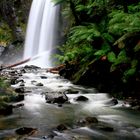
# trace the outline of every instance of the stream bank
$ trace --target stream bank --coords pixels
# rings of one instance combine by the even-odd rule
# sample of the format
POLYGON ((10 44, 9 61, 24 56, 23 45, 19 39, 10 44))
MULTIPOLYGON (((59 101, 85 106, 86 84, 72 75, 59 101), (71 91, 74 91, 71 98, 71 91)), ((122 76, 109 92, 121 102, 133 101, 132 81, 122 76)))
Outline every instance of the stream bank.
POLYGON ((45 139, 50 140, 61 140, 59 139, 68 140, 93 140, 91 139, 100 140, 109 140, 126 139, 130 140, 133 139, 138 140, 140 137, 140 125, 139 120, 140 114, 138 111, 132 110, 129 104, 124 104, 124 101, 118 100, 113 97, 107 93, 100 93, 94 88, 75 85, 69 81, 57 74, 53 74, 45 71, 48 69, 41 69, 37 67, 31 66, 27 66, 23 68, 9 69, 1 71, 10 79, 16 76, 15 81, 12 80, 12 86, 15 90, 24 94, 24 100, 12 105, 17 106, 13 108, 13 114, 6 116, 0 116, 0 139, 5 140, 41 140, 45 139))

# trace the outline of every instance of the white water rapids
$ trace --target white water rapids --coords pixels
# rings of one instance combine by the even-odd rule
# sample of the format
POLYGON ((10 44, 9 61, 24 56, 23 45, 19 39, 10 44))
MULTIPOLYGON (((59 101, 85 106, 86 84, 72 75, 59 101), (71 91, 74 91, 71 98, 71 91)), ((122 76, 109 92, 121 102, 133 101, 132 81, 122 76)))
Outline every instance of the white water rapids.
POLYGON ((30 12, 27 30, 26 33, 25 46, 24 55, 24 59, 32 58, 33 57, 39 55, 38 59, 34 59, 34 60, 29 62, 29 64, 31 64, 42 67, 50 67, 52 62, 50 58, 54 47, 55 45, 56 32, 58 20, 59 8, 58 6, 54 6, 54 4, 50 1, 52 0, 33 0, 30 12))
MULTIPOLYGON (((14 109, 12 114, 8 116, 0 116, 0 140, 46 140, 108 140, 140 140, 140 122, 139 120, 140 116, 140 112, 133 110, 130 108, 123 105, 123 101, 118 101, 118 104, 111 104, 114 102, 109 102, 113 99, 109 94, 105 93, 97 93, 96 89, 73 84, 69 81, 61 77, 57 74, 47 73, 45 69, 38 69, 37 71, 33 70, 33 72, 29 71, 27 73, 23 73, 19 80, 24 80, 25 96, 25 100, 21 102, 23 106, 14 109), (69 102, 64 103, 61 107, 56 103, 46 103, 46 96, 49 93, 53 94, 58 93, 65 93, 68 98, 69 102), (37 133, 31 136, 28 135, 19 137, 15 132, 15 130, 23 127, 30 127, 35 128, 39 131, 37 133), (82 125, 79 124, 83 119, 88 117, 95 117, 98 119, 98 123, 94 123, 82 125), (59 131, 55 128, 61 124, 66 125, 68 129, 63 131, 59 131), (89 99, 86 101, 76 101, 75 99, 80 96, 83 96, 89 99), (37 83, 42 83, 44 86, 37 86, 37 83), (53 138, 48 137, 50 134, 54 136, 53 138), (66 91, 75 91, 77 92, 64 92, 66 91)), ((22 81, 11 87, 17 88, 21 87, 22 81)))

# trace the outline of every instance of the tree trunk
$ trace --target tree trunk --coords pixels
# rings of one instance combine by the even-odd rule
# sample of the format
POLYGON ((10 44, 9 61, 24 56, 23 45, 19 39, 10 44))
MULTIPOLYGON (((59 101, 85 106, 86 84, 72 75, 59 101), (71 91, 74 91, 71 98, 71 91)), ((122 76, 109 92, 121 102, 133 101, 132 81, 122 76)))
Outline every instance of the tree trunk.
POLYGON ((75 19, 76 25, 79 25, 80 23, 79 19, 76 13, 74 2, 71 0, 70 1, 70 8, 75 19))
POLYGON ((122 0, 122 4, 124 8, 124 12, 127 13, 128 13, 128 9, 127 2, 126 0, 122 0))

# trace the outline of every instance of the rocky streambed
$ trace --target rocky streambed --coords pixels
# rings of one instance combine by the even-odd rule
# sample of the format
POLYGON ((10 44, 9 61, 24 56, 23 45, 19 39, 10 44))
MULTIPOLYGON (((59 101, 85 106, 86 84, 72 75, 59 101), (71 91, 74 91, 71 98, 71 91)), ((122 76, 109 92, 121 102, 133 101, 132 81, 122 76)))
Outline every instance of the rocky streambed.
POLYGON ((18 95, 18 102, 14 102, 10 104, 12 110, 10 114, 0 116, 0 139, 3 140, 60 140, 113 140, 125 140, 123 139, 132 140, 140 140, 140 111, 132 109, 132 105, 129 102, 117 100, 106 93, 99 93, 96 89, 73 84, 57 74, 48 73, 46 69, 41 69, 37 67, 33 66, 26 66, 22 68, 10 69, 6 69, 1 72, 8 80, 18 95))

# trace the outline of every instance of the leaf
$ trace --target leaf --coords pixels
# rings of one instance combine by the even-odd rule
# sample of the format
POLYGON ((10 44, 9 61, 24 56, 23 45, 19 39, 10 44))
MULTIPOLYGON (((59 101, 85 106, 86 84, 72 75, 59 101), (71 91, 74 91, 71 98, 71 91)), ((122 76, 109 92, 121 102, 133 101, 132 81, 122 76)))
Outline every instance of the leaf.
POLYGON ((116 65, 126 62, 125 63, 129 61, 129 59, 126 54, 126 52, 123 48, 122 52, 121 50, 120 53, 119 53, 115 62, 115 66, 116 65))
POLYGON ((113 62, 112 63, 116 61, 116 56, 114 52, 109 52, 107 56, 109 62, 113 62))
POLYGON ((105 55, 105 52, 107 51, 103 50, 99 50, 95 52, 94 55, 97 56, 101 56, 105 55))
POLYGON ((129 69, 124 72, 124 75, 127 79, 129 76, 133 76, 135 74, 136 70, 136 68, 133 68, 129 69))
POLYGON ((117 66, 113 64, 112 64, 110 68, 110 72, 112 72, 116 70, 117 66))
POLYGON ((108 33, 104 33, 102 34, 104 38, 104 39, 111 43, 112 43, 116 40, 108 33))
POLYGON ((132 60, 131 64, 131 68, 135 68, 137 66, 138 62, 139 61, 135 59, 133 60, 132 60))
POLYGON ((134 52, 138 52, 140 49, 140 40, 134 48, 134 52))

